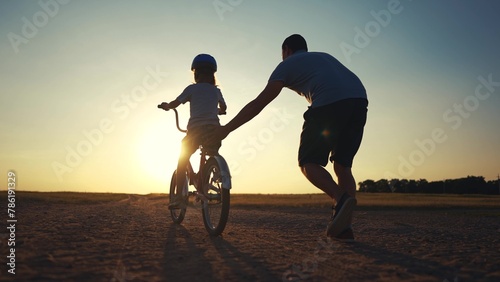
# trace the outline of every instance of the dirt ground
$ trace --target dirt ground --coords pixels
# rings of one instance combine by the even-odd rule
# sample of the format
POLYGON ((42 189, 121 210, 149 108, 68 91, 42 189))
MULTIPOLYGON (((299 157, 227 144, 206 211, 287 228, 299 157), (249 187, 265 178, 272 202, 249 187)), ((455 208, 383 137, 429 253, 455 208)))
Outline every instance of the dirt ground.
POLYGON ((358 209, 355 213, 355 243, 341 243, 327 239, 324 234, 330 211, 324 208, 309 207, 299 208, 263 206, 253 207, 232 206, 227 226, 222 237, 211 238, 205 231, 199 209, 190 208, 182 225, 172 224, 164 196, 131 196, 124 200, 101 203, 94 202, 71 204, 28 199, 21 201, 17 211, 18 221, 16 227, 16 275, 8 274, 6 264, 8 234, 3 227, 0 233, 0 281, 306 281, 500 281, 500 209, 465 210, 439 209, 432 210, 384 209, 358 209))

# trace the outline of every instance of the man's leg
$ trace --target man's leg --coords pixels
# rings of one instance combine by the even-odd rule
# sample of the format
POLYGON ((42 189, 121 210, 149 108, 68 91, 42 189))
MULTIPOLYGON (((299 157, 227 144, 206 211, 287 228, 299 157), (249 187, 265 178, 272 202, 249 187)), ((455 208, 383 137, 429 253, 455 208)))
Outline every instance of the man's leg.
POLYGON ((315 186, 320 189, 333 199, 338 201, 344 192, 337 184, 333 179, 330 173, 324 168, 321 165, 313 163, 307 163, 302 166, 301 170, 305 177, 315 186))
POLYGON ((350 197, 346 195, 351 195, 352 191, 346 193, 346 189, 355 190, 355 183, 349 168, 346 168, 340 165, 336 165, 336 173, 339 178, 339 185, 335 182, 329 172, 320 165, 312 163, 306 163, 301 168, 302 172, 311 183, 323 191, 332 198, 336 200, 335 217, 333 217, 327 227, 327 236, 336 237, 340 235, 342 239, 346 239, 353 240, 352 229, 349 228, 352 222, 352 212, 356 204, 356 200, 352 196, 350 197), (344 236, 343 231, 350 232, 348 238, 342 238, 344 236))
POLYGON ((343 191, 347 192, 350 196, 355 198, 356 190, 356 185, 355 180, 352 174, 352 171, 350 167, 346 167, 336 162, 335 161, 333 166, 336 176, 337 174, 338 181, 338 185, 342 191, 343 191))
MULTIPOLYGON (((348 195, 354 198, 356 198, 356 185, 354 177, 353 177, 351 168, 342 166, 342 165, 336 162, 334 162, 334 170, 337 176, 339 185, 343 191, 346 191, 348 195)), ((352 213, 348 221, 350 226, 352 223, 352 213)))

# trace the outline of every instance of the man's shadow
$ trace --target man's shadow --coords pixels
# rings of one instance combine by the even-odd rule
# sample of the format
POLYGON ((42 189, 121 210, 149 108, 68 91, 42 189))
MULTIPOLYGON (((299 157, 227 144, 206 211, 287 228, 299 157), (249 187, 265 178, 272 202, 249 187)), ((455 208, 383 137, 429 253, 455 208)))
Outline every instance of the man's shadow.
POLYGON ((403 269, 405 269, 405 273, 408 274, 420 275, 425 274, 436 277, 439 281, 443 281, 443 279, 456 277, 457 269, 453 267, 444 265, 440 263, 431 260, 421 259, 411 255, 398 252, 391 251, 365 243, 356 241, 358 242, 347 244, 347 248, 358 254, 371 258, 374 261, 369 264, 386 264, 399 265, 403 269))

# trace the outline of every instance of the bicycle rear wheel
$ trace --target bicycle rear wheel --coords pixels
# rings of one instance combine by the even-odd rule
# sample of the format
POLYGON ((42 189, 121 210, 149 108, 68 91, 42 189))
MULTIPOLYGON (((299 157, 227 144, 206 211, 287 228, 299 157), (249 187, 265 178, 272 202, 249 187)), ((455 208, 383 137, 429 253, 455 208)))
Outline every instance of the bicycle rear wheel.
POLYGON ((209 234, 216 237, 222 233, 226 225, 228 219, 230 203, 230 190, 222 188, 222 180, 220 167, 214 158, 209 158, 204 166, 203 177, 203 185, 205 188, 207 198, 207 202, 203 203, 202 213, 205 227, 209 234))
MULTIPOLYGON (((175 195, 184 196, 187 200, 187 190, 188 180, 186 176, 186 183, 184 188, 184 192, 183 189, 178 189, 177 184, 176 174, 177 174, 175 170, 172 176, 170 185, 169 202, 173 202, 174 198, 175 195)), ((186 210, 185 206, 184 208, 172 209, 170 209, 170 212, 173 222, 178 224, 182 223, 183 220, 185 216, 186 210)))

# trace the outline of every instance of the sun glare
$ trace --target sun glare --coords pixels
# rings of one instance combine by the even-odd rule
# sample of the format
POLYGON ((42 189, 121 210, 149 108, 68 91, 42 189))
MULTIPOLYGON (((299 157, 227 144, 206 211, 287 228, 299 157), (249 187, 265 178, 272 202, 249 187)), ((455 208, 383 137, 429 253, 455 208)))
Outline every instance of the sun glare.
POLYGON ((169 182, 172 174, 176 167, 180 146, 180 142, 182 138, 182 134, 177 132, 172 128, 168 128, 164 130, 158 130, 166 127, 160 120, 157 124, 153 124, 147 129, 143 133, 137 144, 137 152, 140 165, 147 175, 151 176, 153 181, 169 182))

